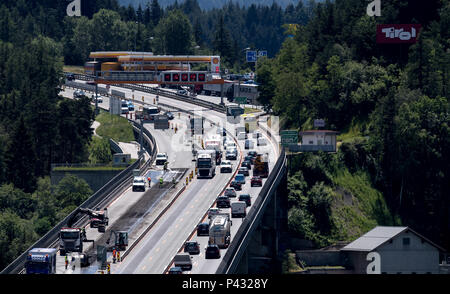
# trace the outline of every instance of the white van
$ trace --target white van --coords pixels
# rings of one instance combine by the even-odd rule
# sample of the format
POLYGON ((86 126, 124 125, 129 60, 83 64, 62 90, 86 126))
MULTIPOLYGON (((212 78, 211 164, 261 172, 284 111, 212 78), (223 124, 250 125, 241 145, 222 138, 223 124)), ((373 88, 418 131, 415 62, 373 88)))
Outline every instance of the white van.
POLYGON ((126 100, 122 100, 121 103, 121 114, 127 114, 129 113, 129 109, 128 104, 126 100))
POLYGON ((267 146, 267 140, 265 138, 261 138, 261 137, 257 139, 257 146, 267 146))
POLYGON ((231 214, 232 218, 245 217, 246 215, 246 210, 247 206, 246 202, 242 201, 231 202, 231 214))
POLYGON ((246 132, 239 132, 238 136, 237 134, 237 139, 240 140, 245 140, 247 136, 246 137, 246 132))

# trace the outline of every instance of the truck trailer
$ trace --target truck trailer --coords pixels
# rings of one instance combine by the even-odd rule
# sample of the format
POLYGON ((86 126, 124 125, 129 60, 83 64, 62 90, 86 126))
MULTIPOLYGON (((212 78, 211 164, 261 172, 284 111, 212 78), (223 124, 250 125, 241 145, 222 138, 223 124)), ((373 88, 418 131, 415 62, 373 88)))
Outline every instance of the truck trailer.
POLYGON ((231 233, 230 229, 231 225, 231 221, 229 215, 230 214, 225 214, 219 213, 212 218, 210 222, 209 235, 209 244, 215 244, 219 246, 219 248, 226 248, 229 246, 231 239, 231 233))

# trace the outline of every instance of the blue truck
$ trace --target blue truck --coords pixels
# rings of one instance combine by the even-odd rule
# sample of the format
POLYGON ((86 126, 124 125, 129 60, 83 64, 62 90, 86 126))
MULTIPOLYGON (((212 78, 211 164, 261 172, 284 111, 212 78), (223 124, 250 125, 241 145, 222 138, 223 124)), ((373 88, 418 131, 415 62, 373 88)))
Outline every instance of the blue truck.
POLYGON ((56 263, 57 249, 53 248, 33 248, 29 253, 27 257, 25 266, 27 274, 56 274, 56 263))

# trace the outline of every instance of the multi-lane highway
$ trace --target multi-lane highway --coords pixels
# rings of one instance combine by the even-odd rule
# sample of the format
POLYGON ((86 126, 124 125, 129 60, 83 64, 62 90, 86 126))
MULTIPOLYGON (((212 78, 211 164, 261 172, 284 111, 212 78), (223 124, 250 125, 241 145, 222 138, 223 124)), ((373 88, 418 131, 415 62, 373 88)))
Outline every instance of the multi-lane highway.
MULTIPOLYGON (((194 234, 197 224, 203 220, 208 210, 231 181, 242 156, 247 154, 244 148, 244 141, 237 141, 240 149, 240 157, 234 163, 234 169, 232 174, 222 174, 217 170, 216 176, 212 179, 195 179, 177 199, 144 237, 139 242, 121 263, 112 264, 112 273, 163 273, 170 265, 173 258, 182 247, 187 238, 197 241, 201 244, 201 253, 193 257, 193 267, 190 273, 215 273, 221 259, 204 259, 204 248, 207 243, 207 237, 198 237, 194 234)), ((154 130, 152 124, 144 124, 156 139, 159 152, 167 152, 169 159, 169 168, 193 168, 191 148, 192 141, 188 141, 190 136, 186 135, 188 118, 186 114, 176 114, 175 119, 171 121, 179 128, 177 133, 172 130, 154 130)), ((229 132, 228 136, 232 135, 237 124, 228 122, 226 115, 187 103, 159 96, 159 103, 167 106, 200 114, 213 124, 205 123, 207 133, 216 134, 216 126, 224 126, 229 132)), ((126 211, 129 202, 143 196, 143 193, 133 192, 128 190, 110 205, 110 223, 117 217, 126 211)), ((253 150, 269 154, 269 165, 271 169, 278 156, 276 146, 268 139, 269 146, 257 147, 253 150)), ((126 93, 127 98, 131 98, 132 94, 139 98, 144 97, 144 102, 152 105, 156 95, 115 87, 110 87, 126 93)), ((249 193, 252 197, 253 204, 261 188, 257 187, 250 187, 250 177, 247 177, 243 190, 238 193, 249 193)), ((242 220, 238 218, 232 218, 233 224, 231 228, 231 238, 236 233, 242 220)), ((89 238, 99 237, 96 231, 87 231, 89 238)), ((104 102, 100 105, 107 108, 109 104, 108 98, 104 98, 104 102)), ((67 89, 64 94, 71 98, 71 90, 67 89)), ((224 256, 226 249, 222 249, 220 255, 224 256)), ((63 265, 63 260, 59 258, 59 263, 63 265)), ((226 213, 230 209, 221 209, 226 213)), ((200 141, 192 140, 199 145, 200 141)))

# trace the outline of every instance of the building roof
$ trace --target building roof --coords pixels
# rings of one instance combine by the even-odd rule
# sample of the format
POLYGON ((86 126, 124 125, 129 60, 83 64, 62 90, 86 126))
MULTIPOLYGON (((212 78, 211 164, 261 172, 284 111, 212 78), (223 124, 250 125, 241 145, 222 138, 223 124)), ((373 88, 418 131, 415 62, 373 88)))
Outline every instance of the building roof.
POLYGON ((407 230, 415 234, 419 237, 423 239, 442 252, 446 250, 435 244, 428 239, 407 227, 399 226, 378 226, 373 229, 354 241, 349 244, 340 250, 347 251, 356 251, 369 252, 374 250, 386 242, 395 237, 399 234, 407 230))
POLYGON ((323 133, 330 134, 338 134, 339 132, 331 130, 308 130, 304 131, 300 131, 299 133, 300 135, 307 134, 323 133))

